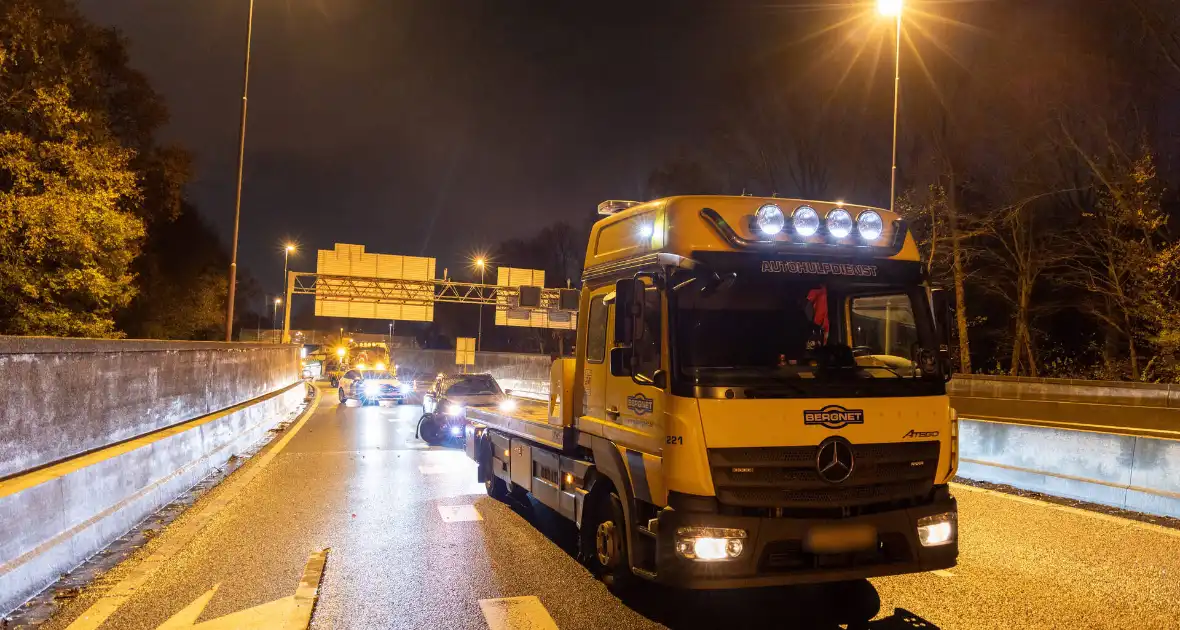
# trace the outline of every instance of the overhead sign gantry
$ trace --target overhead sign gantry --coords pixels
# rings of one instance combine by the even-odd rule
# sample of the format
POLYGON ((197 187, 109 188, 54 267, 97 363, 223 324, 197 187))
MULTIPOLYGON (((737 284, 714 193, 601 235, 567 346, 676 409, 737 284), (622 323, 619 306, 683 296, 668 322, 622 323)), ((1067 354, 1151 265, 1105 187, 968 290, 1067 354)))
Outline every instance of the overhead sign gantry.
POLYGON ((282 338, 284 343, 290 342, 290 322, 291 298, 296 295, 312 295, 316 298, 315 315, 320 316, 415 321, 432 321, 435 303, 456 303, 495 306, 497 323, 501 325, 567 329, 576 329, 578 293, 576 289, 544 288, 544 271, 500 267, 496 285, 460 282, 435 276, 436 264, 432 258, 365 253, 364 246, 337 243, 334 250, 320 250, 317 259, 317 273, 288 271, 282 338))

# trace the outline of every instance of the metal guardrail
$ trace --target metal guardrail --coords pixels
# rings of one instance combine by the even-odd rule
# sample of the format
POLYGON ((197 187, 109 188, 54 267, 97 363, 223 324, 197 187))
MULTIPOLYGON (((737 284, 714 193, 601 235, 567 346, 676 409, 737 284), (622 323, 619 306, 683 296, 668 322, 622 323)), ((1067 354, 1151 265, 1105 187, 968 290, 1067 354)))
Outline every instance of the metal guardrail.
POLYGON ((1176 440, 1180 440, 1180 385, 976 375, 954 377, 947 388, 953 405, 960 417, 985 421, 1069 429, 1176 440))

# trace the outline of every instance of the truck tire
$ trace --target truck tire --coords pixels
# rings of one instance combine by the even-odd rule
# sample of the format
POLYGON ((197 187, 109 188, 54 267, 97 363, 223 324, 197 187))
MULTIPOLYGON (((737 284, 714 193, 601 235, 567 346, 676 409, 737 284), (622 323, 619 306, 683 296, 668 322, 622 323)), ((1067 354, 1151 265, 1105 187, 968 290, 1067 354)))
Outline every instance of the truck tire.
POLYGON ((339 401, 341 405, 345 405, 347 401, 343 388, 339 388, 338 391, 339 401))
POLYGON ((491 498, 501 502, 506 502, 510 496, 510 492, 506 482, 494 474, 491 469, 492 465, 491 451, 488 449, 485 461, 486 463, 486 477, 484 484, 487 495, 491 498))
POLYGON ((589 523, 583 522, 580 540, 583 558, 593 573, 599 576, 612 592, 620 594, 631 588, 634 584, 636 579, 630 568, 626 534, 626 521, 621 499, 617 493, 613 491, 600 494, 589 523))

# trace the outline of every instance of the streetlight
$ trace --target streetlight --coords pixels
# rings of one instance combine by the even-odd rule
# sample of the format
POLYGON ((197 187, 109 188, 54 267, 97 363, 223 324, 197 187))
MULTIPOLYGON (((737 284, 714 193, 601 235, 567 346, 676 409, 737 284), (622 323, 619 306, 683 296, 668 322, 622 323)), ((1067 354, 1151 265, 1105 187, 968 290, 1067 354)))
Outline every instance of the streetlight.
POLYGON ((231 252, 231 262, 229 276, 227 309, 226 313, 225 338, 227 342, 232 341, 232 333, 236 280, 236 265, 238 245, 244 149, 247 115, 248 80, 250 60, 250 47, 252 35, 252 25, 254 0, 249 0, 248 7, 246 39, 245 44, 243 88, 240 116, 239 146, 235 200, 234 225, 231 252))
POLYGON ((276 297, 273 302, 272 325, 272 338, 276 332, 277 324, 277 308, 282 302, 281 298, 276 297))
POLYGON ((289 256, 297 251, 296 245, 292 243, 287 243, 284 248, 284 269, 282 287, 283 292, 287 291, 288 278, 287 280, 289 256))
MULTIPOLYGON (((480 272, 480 284, 484 285, 484 277, 486 266, 486 258, 482 255, 476 257, 473 262, 480 272)), ((479 321, 478 325, 476 350, 479 351, 481 349, 482 333, 482 312, 483 304, 481 300, 479 307, 479 321)), ((480 291, 482 294, 482 285, 480 291)))
POLYGON ((900 79, 900 53, 903 0, 878 0, 878 12, 884 17, 890 17, 895 19, 896 28, 895 35, 895 84, 893 110, 892 165, 891 169, 890 211, 894 211, 897 164, 897 148, 898 126, 900 79))

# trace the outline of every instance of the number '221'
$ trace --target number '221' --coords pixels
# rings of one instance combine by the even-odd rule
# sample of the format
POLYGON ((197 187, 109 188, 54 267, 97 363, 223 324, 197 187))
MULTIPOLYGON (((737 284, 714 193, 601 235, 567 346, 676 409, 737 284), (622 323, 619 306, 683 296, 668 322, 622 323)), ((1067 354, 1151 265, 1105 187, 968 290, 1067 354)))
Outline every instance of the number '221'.
POLYGON ((666 436, 666 444, 683 445, 683 436, 666 436))

